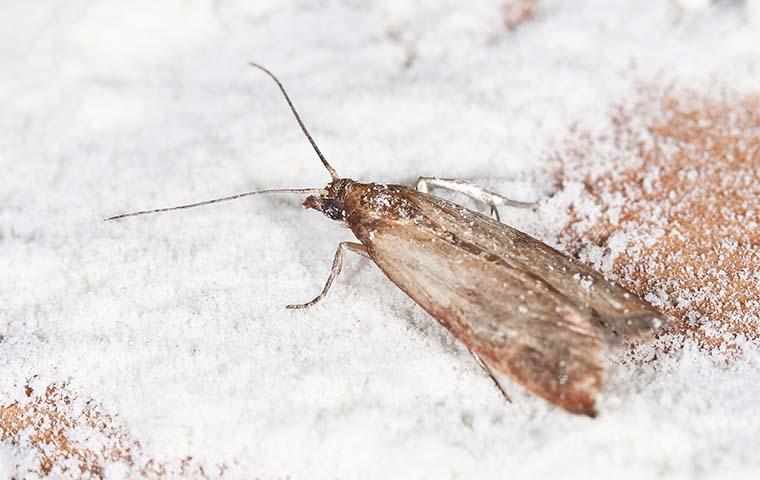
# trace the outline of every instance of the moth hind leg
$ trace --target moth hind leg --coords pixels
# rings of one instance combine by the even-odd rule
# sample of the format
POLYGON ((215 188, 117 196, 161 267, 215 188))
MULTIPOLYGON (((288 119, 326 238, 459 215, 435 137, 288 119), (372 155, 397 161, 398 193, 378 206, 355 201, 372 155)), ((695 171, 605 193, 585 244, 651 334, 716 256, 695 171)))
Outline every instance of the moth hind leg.
POLYGON ((302 304, 293 304, 285 306, 288 309, 304 309, 313 306, 326 298, 334 280, 340 273, 342 269, 343 257, 344 250, 348 250, 369 258, 369 255, 364 245, 352 242, 341 242, 338 246, 334 257, 330 275, 329 275, 322 291, 319 295, 310 301, 302 304))
POLYGON ((490 213, 499 223, 500 221, 500 217, 498 209, 494 206, 491 206, 490 209, 490 213))
POLYGON ((511 403, 511 399, 501 385, 498 380, 494 375, 490 368, 478 355, 467 347, 469 352, 481 368, 485 374, 489 377, 495 386, 499 391, 502 397, 507 403, 511 403))
POLYGON ((503 205, 518 208, 536 208, 539 202, 527 202, 517 201, 503 196, 485 189, 473 183, 464 180, 432 177, 419 177, 416 185, 416 189, 421 192, 428 193, 430 188, 441 188, 456 192, 467 196, 489 207, 492 215, 499 221, 500 219, 497 207, 503 205))

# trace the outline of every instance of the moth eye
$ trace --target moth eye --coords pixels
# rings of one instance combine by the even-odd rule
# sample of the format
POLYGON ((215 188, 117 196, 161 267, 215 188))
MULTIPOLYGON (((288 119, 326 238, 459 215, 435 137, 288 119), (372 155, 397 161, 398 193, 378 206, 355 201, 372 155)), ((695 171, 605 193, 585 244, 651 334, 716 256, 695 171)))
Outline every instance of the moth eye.
POLYGON ((327 200, 323 202, 323 213, 328 217, 334 220, 343 220, 344 214, 342 207, 338 201, 332 200, 327 200))

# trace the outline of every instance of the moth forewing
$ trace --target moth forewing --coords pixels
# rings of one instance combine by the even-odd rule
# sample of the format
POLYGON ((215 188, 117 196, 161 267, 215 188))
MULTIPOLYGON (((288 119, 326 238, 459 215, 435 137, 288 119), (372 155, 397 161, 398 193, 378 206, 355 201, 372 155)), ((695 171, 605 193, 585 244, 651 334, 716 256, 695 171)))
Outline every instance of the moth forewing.
POLYGON ((388 277, 495 370, 509 375, 535 393, 573 412, 593 414, 595 394, 601 382, 601 370, 598 359, 599 338, 592 325, 570 306, 563 304, 564 300, 539 282, 526 294, 521 293, 527 284, 535 282, 527 276, 511 270, 439 237, 427 239, 380 227, 376 232, 373 243, 375 261, 388 277))
POLYGON ((596 396, 602 382, 603 370, 601 358, 602 348, 618 335, 639 334, 651 330, 655 310, 589 269, 535 239, 482 215, 441 199, 402 186, 353 183, 345 197, 348 224, 380 269, 399 287, 483 360, 490 368, 508 375, 534 393, 572 412, 594 416, 596 396), (599 300, 587 292, 587 283, 571 280, 579 273, 592 278, 604 296, 599 300), (610 301, 620 306, 610 313, 610 301), (610 325, 617 333, 608 332, 610 325))

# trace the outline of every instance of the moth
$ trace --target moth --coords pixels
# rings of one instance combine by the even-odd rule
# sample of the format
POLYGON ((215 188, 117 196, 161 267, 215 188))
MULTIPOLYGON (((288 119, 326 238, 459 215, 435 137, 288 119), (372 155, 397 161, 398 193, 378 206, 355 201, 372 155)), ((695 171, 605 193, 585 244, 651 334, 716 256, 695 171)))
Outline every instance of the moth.
POLYGON ((595 416, 597 396, 603 381, 604 367, 603 355, 607 348, 626 339, 645 339, 666 321, 652 305, 577 260, 499 221, 497 206, 530 207, 465 181, 421 176, 415 189, 403 185, 364 183, 339 176, 321 152, 277 77, 261 65, 250 63, 275 81, 308 141, 332 178, 325 188, 258 190, 192 204, 117 215, 106 220, 195 207, 255 195, 274 193, 295 193, 307 196, 302 204, 349 228, 359 242, 344 241, 339 244, 324 289, 311 301, 286 307, 294 309, 308 308, 324 300, 342 267, 344 253, 351 252, 369 258, 399 288, 462 342, 508 401, 508 397, 494 373, 505 374, 531 392, 573 413, 595 416), (430 188, 444 188, 466 195, 490 208, 496 219, 427 193, 430 188))

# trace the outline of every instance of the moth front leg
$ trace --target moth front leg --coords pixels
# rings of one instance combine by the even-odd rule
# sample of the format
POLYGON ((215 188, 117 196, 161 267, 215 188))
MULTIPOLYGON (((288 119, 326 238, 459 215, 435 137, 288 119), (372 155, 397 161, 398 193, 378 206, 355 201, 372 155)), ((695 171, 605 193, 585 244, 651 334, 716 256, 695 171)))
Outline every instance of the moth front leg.
POLYGON ((421 192, 428 193, 430 187, 441 188, 460 193, 469 197, 490 207, 491 214, 499 221, 500 219, 497 207, 503 205, 519 208, 536 208, 539 202, 524 202, 513 200, 485 189, 473 183, 463 180, 432 177, 419 177, 417 182, 416 189, 421 192))
POLYGON ((287 305, 286 308, 291 309, 302 309, 310 307, 316 304, 325 298, 334 280, 339 274, 342 268, 344 250, 348 250, 369 258, 369 255, 365 246, 361 244, 352 242, 341 242, 339 245, 335 254, 332 267, 331 272, 321 293, 315 298, 307 303, 287 305))

